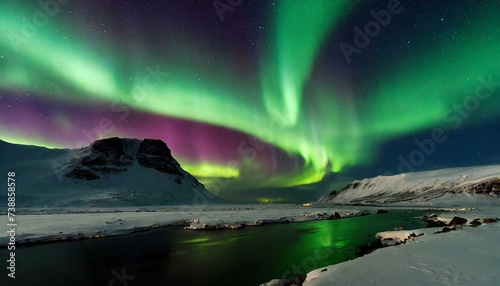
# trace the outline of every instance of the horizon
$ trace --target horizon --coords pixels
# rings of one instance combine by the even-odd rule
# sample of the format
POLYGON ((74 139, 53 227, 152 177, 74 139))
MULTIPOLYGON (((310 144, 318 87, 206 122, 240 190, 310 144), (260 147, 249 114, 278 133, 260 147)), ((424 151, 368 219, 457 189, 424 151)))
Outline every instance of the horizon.
MULTIPOLYGON (((474 170, 475 168, 490 167, 500 164, 488 164, 484 165, 478 165, 455 167, 427 170, 413 171, 405 173, 391 174, 380 174, 370 177, 354 178, 350 181, 347 181, 339 186, 338 188, 325 190, 326 189, 318 189, 318 195, 314 198, 310 198, 285 200, 281 199, 277 200, 270 197, 251 198, 247 200, 239 200, 235 201, 222 197, 230 202, 247 205, 258 204, 301 204, 314 202, 321 198, 327 197, 332 191, 336 191, 337 193, 343 189, 347 188, 354 183, 368 179, 374 179, 380 177, 387 177, 417 173, 421 173, 461 169, 469 169, 474 170)), ((59 147, 51 148, 48 147, 30 144, 19 144, 6 141, 0 138, 0 141, 8 144, 31 147, 35 147, 53 150, 77 150, 91 146, 94 142, 107 139, 116 138, 123 140, 132 140, 142 142, 146 139, 153 140, 159 140, 163 142, 162 140, 153 138, 145 138, 143 139, 131 138, 109 137, 107 138, 101 138, 89 143, 88 145, 76 148, 63 148, 59 147)), ((177 160, 174 153, 172 154, 173 158, 177 160)), ((203 183, 198 177, 197 179, 203 183)), ((300 186, 304 188, 308 186, 300 186)), ((185 168, 180 164, 183 169, 185 168)))

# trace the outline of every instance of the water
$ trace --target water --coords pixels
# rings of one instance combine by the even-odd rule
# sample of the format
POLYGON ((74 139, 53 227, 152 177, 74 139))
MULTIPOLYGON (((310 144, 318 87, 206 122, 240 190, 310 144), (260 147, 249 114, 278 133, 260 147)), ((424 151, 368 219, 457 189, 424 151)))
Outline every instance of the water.
MULTIPOLYGON (((422 216, 424 212, 413 212, 393 211, 387 214, 365 216, 339 220, 284 224, 227 231, 189 231, 177 228, 165 228, 131 235, 98 239, 54 243, 18 248, 16 254, 17 262, 16 285, 93 285, 133 286, 138 285, 243 285, 257 285, 275 278, 309 272, 313 269, 355 258, 355 250, 358 245, 372 242, 376 232, 392 229, 401 226, 408 229, 425 227, 425 223, 417 220, 408 220, 407 217, 422 216), (117 279, 123 272, 129 279, 117 279)), ((7 258, 7 249, 0 249, 0 257, 7 258)), ((5 266, 3 268, 0 281, 6 281, 5 266)), ((15 285, 1 282, 0 285, 15 285)))

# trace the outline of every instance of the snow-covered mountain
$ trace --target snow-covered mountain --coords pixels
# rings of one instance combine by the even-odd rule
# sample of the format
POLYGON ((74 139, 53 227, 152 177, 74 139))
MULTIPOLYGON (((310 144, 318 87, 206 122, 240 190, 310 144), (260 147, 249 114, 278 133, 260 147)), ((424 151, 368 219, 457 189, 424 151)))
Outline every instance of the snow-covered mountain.
MULTIPOLYGON (((0 140, 0 171, 4 178, 0 178, 2 182, 7 180, 7 172, 16 172, 16 205, 20 207, 44 207, 64 207, 69 206, 80 207, 108 207, 156 205, 221 203, 225 201, 208 192, 198 180, 183 169, 172 156, 170 150, 163 141, 151 139, 140 140, 132 139, 111 138, 94 141, 90 146, 78 149, 50 149, 39 147, 11 144, 0 140)), ((2 192, 0 197, 5 197, 7 192, 2 192)))
POLYGON ((500 164, 491 166, 483 166, 447 169, 402 174, 391 176, 383 176, 355 181, 338 191, 333 191, 328 195, 320 199, 319 203, 352 204, 381 204, 414 205, 457 206, 469 203, 482 204, 496 204, 500 193, 500 164))

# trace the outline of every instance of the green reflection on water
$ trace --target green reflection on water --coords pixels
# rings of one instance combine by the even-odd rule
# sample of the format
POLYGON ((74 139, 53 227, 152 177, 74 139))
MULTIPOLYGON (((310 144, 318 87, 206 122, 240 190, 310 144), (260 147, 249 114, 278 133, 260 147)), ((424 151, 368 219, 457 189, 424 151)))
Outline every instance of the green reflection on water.
MULTIPOLYGON (((262 276, 266 276, 270 278, 292 277, 298 274, 304 274, 316 268, 338 263, 355 258, 355 251, 359 245, 369 243, 373 241, 377 232, 391 230, 398 226, 407 229, 426 227, 424 222, 416 220, 408 220, 407 217, 423 216, 426 212, 417 212, 393 211, 386 214, 366 216, 327 221, 318 221, 303 223, 283 224, 261 227, 250 227, 242 230, 181 232, 176 234, 180 236, 179 245, 174 247, 174 252, 170 254, 175 258, 177 267, 170 268, 169 273, 178 272, 180 267, 188 267, 193 271, 207 271, 207 267, 211 269, 216 265, 230 265, 232 271, 246 273, 249 267, 262 276)), ((227 275, 221 270, 214 270, 221 275, 227 275)))
MULTIPOLYGON (((412 212, 392 211, 387 214, 375 215, 328 221, 282 224, 260 227, 250 227, 240 230, 214 231, 191 231, 175 228, 158 229, 147 232, 108 238, 46 244, 17 249, 16 255, 19 259, 16 269, 21 275, 16 279, 17 285, 36 285, 42 280, 44 285, 74 285, 73 281, 79 281, 87 285, 105 285, 112 277, 109 271, 126 267, 128 274, 136 276, 133 285, 259 285, 274 278, 289 277, 321 267, 355 258, 355 250, 357 246, 374 241, 374 233, 401 227, 408 229, 425 227, 425 223, 415 220, 406 220, 410 216, 421 216, 427 212, 412 212), (55 269, 62 275, 46 275, 55 269)), ((7 257, 7 249, 0 249, 0 255, 7 257)), ((0 277, 0 286, 4 284, 0 277)))

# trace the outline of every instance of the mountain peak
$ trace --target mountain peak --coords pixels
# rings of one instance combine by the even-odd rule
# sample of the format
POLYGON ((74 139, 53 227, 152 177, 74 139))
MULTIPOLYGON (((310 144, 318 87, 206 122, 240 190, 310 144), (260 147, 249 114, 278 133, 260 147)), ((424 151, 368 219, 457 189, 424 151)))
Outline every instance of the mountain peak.
POLYGON ((128 167, 132 165, 136 162, 143 168, 150 168, 155 170, 161 172, 182 177, 184 172, 176 160, 172 157, 171 152, 166 143, 158 139, 145 139, 141 141, 136 139, 112 137, 95 141, 87 147, 76 150, 75 156, 69 161, 68 170, 64 176, 75 179, 94 180, 101 178, 104 175, 117 174, 127 171, 128 167))
POLYGON ((20 175, 25 175, 23 180, 19 183, 20 196, 19 204, 25 206, 129 206, 187 204, 202 203, 221 203, 225 201, 208 192, 202 184, 194 177, 183 169, 173 156, 171 151, 165 142, 155 139, 146 139, 142 140, 114 137, 95 141, 88 146, 77 149, 51 149, 6 143, 1 145, 0 160, 5 163, 0 166, 4 173, 13 170, 20 175))

